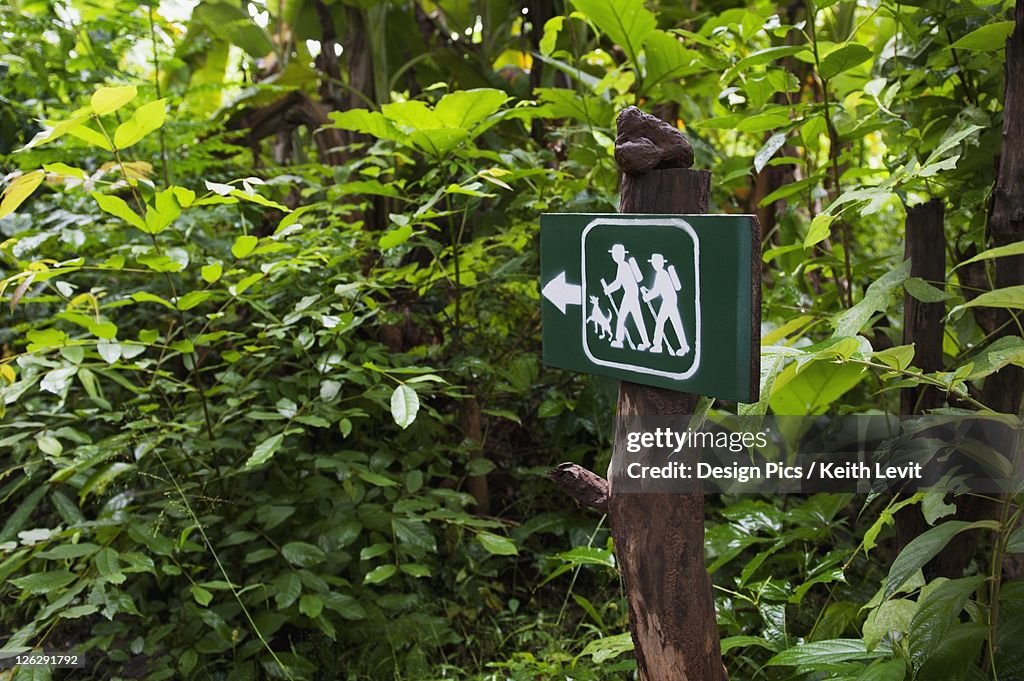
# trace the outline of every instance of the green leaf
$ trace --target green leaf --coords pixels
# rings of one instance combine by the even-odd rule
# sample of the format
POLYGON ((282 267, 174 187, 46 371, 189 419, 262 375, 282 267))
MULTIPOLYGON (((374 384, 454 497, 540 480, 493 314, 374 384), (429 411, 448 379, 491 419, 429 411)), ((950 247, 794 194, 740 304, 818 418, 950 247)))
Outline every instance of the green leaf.
POLYGON ((221 262, 216 262, 202 267, 200 271, 201 277, 208 283, 214 283, 219 280, 222 274, 223 268, 221 262))
POLYGON ((239 47, 255 59, 261 59, 274 52, 274 44, 266 30, 260 26, 237 4, 220 1, 210 2, 200 2, 193 12, 193 19, 202 23, 210 33, 239 47))
POLYGON ((892 291, 906 280, 909 274, 910 264, 908 260, 874 281, 869 286, 862 300, 849 309, 839 315, 836 320, 834 337, 856 336, 867 323, 875 313, 886 310, 890 303, 892 291))
MULTIPOLYGON (((960 624, 960 614, 970 596, 982 585, 986 578, 979 576, 951 580, 940 583, 923 598, 910 624, 908 639, 911 660, 916 668, 920 668, 923 664, 945 640, 952 630, 960 624)), ((933 675, 923 678, 935 678, 933 675)))
POLYGON ((102 322, 90 324, 88 328, 90 333, 99 338, 107 340, 115 338, 117 334, 118 328, 116 325, 110 322, 102 322))
POLYGON ((166 99, 160 99, 141 106, 135 111, 130 119, 119 125, 115 132, 114 139, 114 145, 119 149, 124 149, 133 145, 150 133, 160 128, 164 124, 166 113, 166 99))
MULTIPOLYGON (((768 139, 759 151, 755 154, 754 161, 755 172, 760 173, 774 155, 784 144, 786 140, 786 133, 781 132, 773 135, 768 139)), ((820 214, 814 218, 816 220, 822 215, 820 214)), ((805 240, 805 248, 809 247, 805 240)), ((814 224, 812 220, 812 231, 814 228, 814 224)))
POLYGON ((378 240, 378 245, 381 250, 386 250, 405 243, 413 235, 414 231, 413 227, 409 225, 406 225, 390 230, 384 233, 378 240))
POLYGON ((284 433, 278 433, 264 440, 254 449, 253 453, 245 463, 244 467, 249 468, 261 465, 269 460, 275 454, 282 444, 284 437, 284 433))
POLYGON ((58 456, 63 452, 63 447, 58 439, 50 435, 41 435, 36 438, 37 446, 42 452, 51 456, 58 456))
POLYGON ((539 44, 539 49, 542 55, 549 56, 554 52, 557 42, 559 32, 561 31, 565 20, 565 16, 557 16, 547 20, 544 25, 543 30, 543 36, 539 44))
POLYGON ((111 143, 104 134, 86 125, 80 124, 67 130, 67 134, 83 141, 92 146, 109 152, 113 149, 111 143))
POLYGON ((141 217, 129 207, 127 203, 119 197, 112 195, 105 195, 98 192, 91 192, 101 210, 125 221, 144 232, 148 232, 148 227, 141 217))
POLYGON ((1009 537, 1007 541, 1006 550, 1009 553, 1015 553, 1017 554, 1024 553, 1024 525, 1016 529, 1009 537))
POLYGON ((416 554, 435 553, 437 549, 435 538, 424 521, 400 518, 392 518, 392 528, 400 546, 416 554))
POLYGON ((568 551, 557 554, 557 558, 567 561, 573 565, 598 565, 611 568, 615 568, 615 561, 614 556, 611 551, 597 547, 591 547, 579 546, 568 551))
POLYGON ((378 584, 387 580, 397 572, 397 567, 392 564, 387 564, 376 567, 365 575, 364 580, 364 584, 378 584))
POLYGON ((366 134, 382 139, 399 142, 405 142, 405 135, 399 131, 391 121, 380 112, 372 112, 366 109, 352 109, 342 112, 330 112, 329 117, 333 122, 333 127, 349 130, 366 134))
POLYGON ((98 545, 86 542, 77 544, 61 544, 35 554, 35 557, 51 560, 64 560, 84 557, 89 556, 101 549, 98 545))
POLYGON ((191 291, 179 299, 177 303, 177 309, 184 311, 198 306, 213 296, 213 293, 209 291, 191 291))
POLYGON ((444 126, 468 131, 472 129, 489 116, 497 112, 505 102, 509 101, 509 97, 504 91, 490 88, 477 88, 468 90, 457 90, 442 97, 435 107, 435 113, 444 126))
MULTIPOLYGON (((726 72, 726 76, 733 73, 737 74, 748 70, 753 67, 767 64, 782 58, 810 51, 806 45, 791 45, 785 46, 768 47, 754 52, 740 60, 726 72)), ((724 81, 728 82, 731 78, 722 77, 724 81)))
POLYGON ((1015 21, 1001 21, 988 24, 973 31, 955 41, 950 47, 954 49, 985 51, 996 51, 1004 49, 1006 45, 1006 41, 1013 32, 1015 25, 1015 21))
POLYGON ((1024 285, 1017 285, 984 292, 968 302, 956 306, 950 311, 950 315, 960 310, 972 307, 984 307, 1008 309, 1024 309, 1024 285))
POLYGON ((391 396, 390 403, 391 413, 395 422, 403 429, 407 428, 414 422, 420 406, 418 395, 413 389, 403 383, 396 387, 391 396))
POLYGON ((904 282, 904 289, 914 298, 925 303, 936 303, 946 301, 954 296, 917 277, 911 277, 904 282))
POLYGON ((870 665, 857 677, 857 681, 905 681, 907 670, 907 665, 902 659, 895 660, 877 660, 870 665))
POLYGON ((229 293, 235 296, 239 296, 243 293, 250 287, 265 276, 262 272, 257 272, 243 278, 238 283, 228 287, 229 293))
MULTIPOLYGON (((76 112, 69 119, 62 121, 50 121, 51 126, 37 133, 29 143, 16 151, 23 151, 53 141, 65 134, 73 133, 88 120, 88 109, 83 109, 76 112)), ((104 139, 102 148, 110 149, 104 139)))
POLYGON ((770 407, 777 415, 814 415, 824 413, 832 403, 861 382, 865 375, 861 368, 852 364, 838 364, 830 361, 820 360, 812 363, 798 373, 798 367, 796 363, 789 364, 776 378, 769 401, 770 407))
POLYGON ((112 584, 121 584, 126 580, 126 576, 121 569, 118 553, 113 549, 109 547, 105 547, 95 554, 93 561, 101 577, 106 581, 112 584))
POLYGON ((169 309, 174 310, 175 306, 168 301, 154 294, 143 291, 134 293, 129 297, 136 302, 150 302, 159 304, 169 309))
POLYGON ((325 607, 336 612, 344 618, 350 620, 358 620, 365 619, 367 615, 365 608, 351 596, 331 592, 323 595, 325 607))
POLYGON ((14 212, 38 187, 46 175, 42 169, 21 175, 12 181, 4 190, 0 204, 0 219, 14 212))
POLYGON ((154 204, 147 206, 145 218, 146 227, 145 232, 156 235, 165 229, 180 215, 181 211, 173 187, 159 192, 154 197, 154 204))
POLYGON ((572 4, 597 26, 599 30, 623 48, 635 68, 639 68, 638 57, 641 47, 648 36, 656 28, 657 22, 655 14, 646 8, 643 0, 572 0, 572 4))
POLYGON ((24 577, 8 580, 23 591, 35 595, 45 594, 57 591, 65 587, 75 580, 77 576, 66 569, 32 574, 24 577))
POLYGON ((488 552, 495 555, 518 555, 518 550, 513 541, 505 537, 488 532, 482 532, 476 535, 477 540, 484 548, 488 552))
POLYGON ((240 235, 235 241, 231 249, 232 254, 235 258, 240 259, 244 258, 250 254, 255 248, 258 242, 258 237, 250 235, 240 235))
POLYGON ((909 629, 910 623, 917 609, 917 603, 906 599, 896 599, 885 601, 868 615, 863 627, 863 640, 868 651, 875 649, 885 635, 895 632, 903 636, 909 629))
POLYGON ((831 224, 837 219, 837 216, 824 213, 820 213, 813 218, 804 241, 803 247, 806 249, 810 248, 824 240, 829 236, 831 224))
POLYGON ((297 600, 302 590, 302 584, 298 576, 293 572, 289 571, 279 575, 273 580, 272 584, 275 601, 278 611, 287 608, 297 600))
POLYGON ((616 657, 624 653, 634 650, 634 644, 630 632, 611 636, 608 636, 589 642, 580 655, 591 655, 594 663, 599 664, 616 657))
POLYGON ((101 87, 92 95, 90 103, 92 110, 96 115, 100 116, 112 113, 125 105, 134 99, 137 95, 137 89, 133 86, 118 86, 116 87, 101 87))
POLYGON ((318 546, 304 542, 291 542, 284 545, 281 550, 283 555, 288 562, 301 567, 311 567, 322 563, 326 558, 326 554, 318 546))
POLYGON ((202 606, 208 606, 213 598, 213 593, 202 587, 194 584, 190 586, 190 592, 197 603, 202 606))
POLYGON ((866 648, 864 642, 859 639, 832 639, 798 645, 778 653, 767 662, 765 666, 793 666, 811 669, 825 669, 846 662, 891 656, 891 651, 880 649, 869 652, 866 648))
POLYGON ((912 540, 897 556, 891 565, 885 585, 884 596, 887 599, 897 592, 914 574, 946 547, 955 535, 962 531, 974 529, 998 529, 998 524, 994 521, 978 521, 971 523, 964 521, 955 520, 943 523, 926 531, 912 540))
POLYGON ((865 46, 857 43, 850 43, 841 46, 824 56, 819 67, 819 75, 824 79, 829 79, 859 65, 872 57, 872 50, 865 46))
POLYGON ((48 485, 38 485, 18 506, 7 518, 0 532, 0 544, 4 543, 17 537, 18 532, 22 530, 36 508, 48 490, 48 485))
POLYGON ((324 606, 323 599, 316 595, 310 594, 306 594, 301 597, 299 604, 299 611, 304 615, 311 618, 316 618, 322 613, 324 606))
POLYGON ((954 270, 965 265, 983 260, 1004 257, 1024 255, 1024 241, 1020 241, 1002 246, 992 248, 984 251, 960 263, 953 268, 954 270))
POLYGON ((85 171, 68 165, 61 162, 55 162, 57 163, 43 164, 43 169, 47 172, 72 177, 79 179, 85 179, 86 175, 85 171))

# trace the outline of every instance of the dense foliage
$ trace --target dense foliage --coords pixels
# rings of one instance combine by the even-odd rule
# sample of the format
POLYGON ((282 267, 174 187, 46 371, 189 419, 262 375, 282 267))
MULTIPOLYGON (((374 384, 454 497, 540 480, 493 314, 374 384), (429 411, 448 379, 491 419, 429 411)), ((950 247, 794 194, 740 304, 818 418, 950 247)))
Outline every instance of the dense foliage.
MULTIPOLYGON (((618 179, 612 153, 615 113, 633 103, 679 124, 714 177, 713 212, 758 212, 764 231, 763 401, 713 408, 752 415, 899 412, 899 389, 928 385, 942 390, 946 410, 988 410, 991 377, 1024 367, 1021 285, 980 292, 964 279, 965 261, 986 280, 995 261, 1024 253, 1021 244, 991 248, 984 226, 1000 150, 1008 5, 959 2, 658 3, 639 0, 171 2, 11 0, 0 7, 0 163, 6 175, 0 213, 0 640, 5 648, 87 649, 93 678, 604 679, 629 677, 631 643, 606 520, 570 506, 543 476, 551 465, 569 459, 602 471, 607 467, 615 385, 540 366, 537 219, 541 212, 615 211, 618 179), (945 282, 910 278, 901 237, 906 208, 931 198, 944 201, 949 252, 945 282), (948 307, 942 371, 920 371, 903 339, 903 293, 948 307), (1008 320, 992 330, 977 315, 994 308, 1008 320)), ((708 497, 707 545, 726 663, 732 679, 1024 679, 1024 587, 1007 556, 1024 552, 1018 497, 999 498, 985 518, 953 519, 964 498, 835 495, 708 497), (965 529, 978 537, 963 575, 935 576, 921 569, 965 529), (899 554, 892 527, 898 509, 920 506, 928 528, 899 554)))

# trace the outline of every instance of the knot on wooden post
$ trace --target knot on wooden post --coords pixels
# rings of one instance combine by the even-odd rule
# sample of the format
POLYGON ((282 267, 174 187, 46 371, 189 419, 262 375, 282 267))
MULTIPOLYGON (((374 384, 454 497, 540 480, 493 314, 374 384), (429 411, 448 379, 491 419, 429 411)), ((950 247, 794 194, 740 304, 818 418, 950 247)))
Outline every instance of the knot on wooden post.
POLYGON ((643 174, 655 169, 690 168, 694 162, 694 155, 691 145, 677 128, 652 115, 643 112, 633 105, 620 112, 617 121, 617 135, 615 143, 615 160, 621 171, 630 174, 643 174))

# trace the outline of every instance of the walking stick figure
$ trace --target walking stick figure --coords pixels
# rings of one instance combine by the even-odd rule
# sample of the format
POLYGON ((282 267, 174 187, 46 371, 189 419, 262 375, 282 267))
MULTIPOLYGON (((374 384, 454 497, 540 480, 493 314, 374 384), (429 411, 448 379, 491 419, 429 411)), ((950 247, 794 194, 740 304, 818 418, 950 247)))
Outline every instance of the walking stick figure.
POLYGON ((662 346, 667 343, 665 335, 665 322, 670 321, 680 343, 680 349, 674 353, 670 345, 667 352, 679 356, 683 356, 691 350, 686 338, 678 306, 678 297, 677 292, 682 288, 673 266, 665 267, 665 260, 662 254, 654 252, 648 262, 654 267, 655 277, 651 289, 642 288, 643 300, 648 303, 655 298, 661 298, 661 303, 656 318, 656 325, 651 353, 662 353, 662 346))
POLYGON ((614 244, 609 251, 617 265, 616 278, 609 284, 602 283, 605 295, 609 295, 621 288, 624 292, 616 313, 616 330, 614 339, 611 343, 612 348, 623 348, 623 337, 628 337, 627 320, 631 317, 640 334, 640 343, 636 348, 642 351, 651 346, 642 312, 638 283, 643 279, 635 258, 626 258, 627 252, 623 244, 614 244))

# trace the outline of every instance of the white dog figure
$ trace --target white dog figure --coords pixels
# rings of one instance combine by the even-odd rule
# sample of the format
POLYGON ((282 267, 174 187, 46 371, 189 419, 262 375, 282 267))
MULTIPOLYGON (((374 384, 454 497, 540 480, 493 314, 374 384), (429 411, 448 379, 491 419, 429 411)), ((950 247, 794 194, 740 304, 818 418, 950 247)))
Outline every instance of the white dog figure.
POLYGON ((611 338, 613 334, 611 327, 612 314, 608 313, 607 316, 600 307, 597 296, 589 296, 592 306, 592 310, 589 316, 586 320, 586 323, 593 322, 595 326, 594 330, 598 335, 600 339, 611 338))

